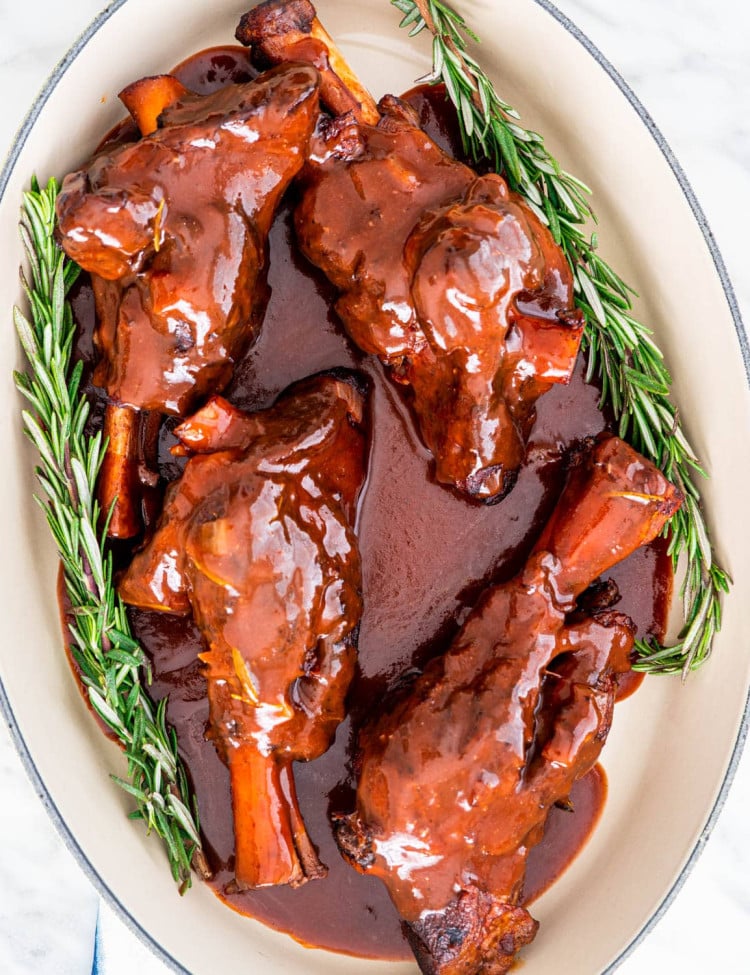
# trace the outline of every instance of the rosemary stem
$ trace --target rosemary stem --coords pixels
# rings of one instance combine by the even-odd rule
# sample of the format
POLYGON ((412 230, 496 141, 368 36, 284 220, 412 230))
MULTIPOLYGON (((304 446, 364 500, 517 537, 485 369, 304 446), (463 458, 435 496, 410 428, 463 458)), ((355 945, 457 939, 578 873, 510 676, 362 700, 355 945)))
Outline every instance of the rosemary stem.
POLYGON ((400 26, 415 35, 426 29, 433 36, 433 84, 442 83, 455 108, 464 146, 475 162, 490 162, 542 221, 564 253, 573 273, 576 303, 586 318, 583 350, 587 358, 587 380, 599 379, 602 405, 612 410, 619 435, 658 465, 685 494, 685 504, 665 530, 671 534, 670 549, 675 567, 682 556, 686 562, 686 576, 681 592, 685 608, 685 626, 673 646, 662 646, 655 641, 637 641, 637 669, 653 673, 689 673, 707 660, 721 625, 721 598, 730 588, 730 579, 717 562, 700 506, 700 494, 695 478, 705 474, 682 428, 679 413, 671 398, 671 377, 650 329, 636 319, 632 304, 636 293, 599 254, 595 212, 590 203, 591 192, 583 182, 564 170, 547 148, 542 136, 519 125, 519 114, 501 96, 469 50, 469 42, 478 40, 461 15, 443 0, 389 0, 403 15, 400 26))
POLYGON ((16 307, 13 318, 28 362, 28 372, 15 374, 16 386, 30 405, 23 415, 26 432, 40 455, 36 474, 44 492, 36 499, 44 512, 61 558, 69 607, 68 626, 71 648, 92 708, 122 744, 127 761, 127 779, 111 776, 137 803, 132 817, 139 818, 164 841, 173 875, 181 893, 191 885, 191 863, 204 873, 207 868, 201 848, 197 812, 178 753, 175 736, 166 725, 166 701, 154 706, 144 690, 142 674, 148 675, 148 661, 130 631, 127 614, 114 588, 112 562, 100 524, 95 484, 106 446, 100 435, 90 437, 84 432, 89 406, 80 388, 80 367, 71 359, 75 323, 67 296, 79 270, 66 258, 55 242, 57 183, 53 178, 42 190, 34 179, 30 191, 25 194, 19 230, 29 263, 29 279, 21 278, 31 311, 28 317, 16 307))

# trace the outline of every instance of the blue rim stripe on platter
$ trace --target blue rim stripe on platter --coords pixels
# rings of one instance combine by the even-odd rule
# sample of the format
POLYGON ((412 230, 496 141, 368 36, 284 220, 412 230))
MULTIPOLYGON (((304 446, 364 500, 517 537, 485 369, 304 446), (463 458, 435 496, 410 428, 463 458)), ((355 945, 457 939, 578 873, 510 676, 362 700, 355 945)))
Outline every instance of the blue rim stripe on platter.
POLYGON ((101 901, 98 906, 94 939, 94 947, 92 965, 91 975, 101 975, 100 970, 100 946, 101 932, 100 925, 101 901))
MULTIPOLYGON (((722 256, 704 213, 683 170, 662 133, 634 92, 611 63, 585 34, 549 0, 533 1, 556 20, 592 57, 622 93, 654 139, 673 173, 688 203, 711 256, 732 316, 748 383, 750 389, 750 348, 736 297, 722 256)), ((99 875, 82 850, 48 792, 20 731, 0 677, 0 710, 4 715, 22 762, 35 790, 64 842, 96 889, 112 907, 135 935, 175 972, 185 975, 191 974, 137 922, 99 875)), ((701 854, 723 808, 747 738, 750 721, 750 694, 745 705, 742 721, 725 776, 704 828, 677 879, 649 920, 602 975, 609 975, 634 951, 662 918, 674 900, 701 854)), ((74 43, 52 72, 19 128, 0 174, 0 201, 4 195, 9 180, 30 132, 53 91, 69 67, 99 30, 127 0, 113 0, 92 22, 74 43)))

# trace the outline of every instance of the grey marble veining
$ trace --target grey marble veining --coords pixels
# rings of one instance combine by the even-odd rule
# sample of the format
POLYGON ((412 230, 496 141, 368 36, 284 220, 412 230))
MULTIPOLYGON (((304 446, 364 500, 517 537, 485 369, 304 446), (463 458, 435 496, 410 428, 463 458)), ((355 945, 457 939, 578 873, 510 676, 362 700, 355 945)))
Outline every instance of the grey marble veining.
POLYGON ((7 975, 88 975, 91 968, 98 897, 61 841, 25 774, 3 724, 0 736, 0 873, 0 971, 7 975))
MULTIPOLYGON (((750 219, 750 6, 738 0, 558 0, 558 7, 587 33, 635 90, 667 138, 692 183, 726 260, 746 321, 750 321, 750 262, 746 238, 750 219)), ((0 728, 0 971, 5 975, 89 975, 97 904, 96 895, 55 832, 22 769, 4 726, 0 728)), ((750 806, 750 755, 745 756, 712 839, 665 919, 619 970, 625 975, 659 975, 663 973, 743 975, 750 973, 747 933, 750 928, 750 834, 747 811, 750 806)), ((43 79, 79 32, 103 6, 102 0, 35 0, 32 5, 0 0, 0 152, 8 144, 43 79)), ((117 950, 110 953, 109 975, 137 968, 144 975, 166 970, 148 957, 116 919, 105 913, 105 934, 117 950)))
MULTIPOLYGON (((744 3, 703 0, 616 3, 612 1, 562 0, 557 5, 592 39, 630 84, 660 128, 680 162, 704 210, 723 255, 746 322, 750 321, 750 264, 748 260, 747 229, 750 224, 750 119, 746 107, 750 99, 750 9, 744 3)), ((719 972, 723 975, 747 975, 750 971, 750 957, 745 936, 750 926, 750 833, 747 812, 750 795, 750 756, 746 751, 723 812, 708 845, 666 917, 620 970, 624 975, 719 972)))

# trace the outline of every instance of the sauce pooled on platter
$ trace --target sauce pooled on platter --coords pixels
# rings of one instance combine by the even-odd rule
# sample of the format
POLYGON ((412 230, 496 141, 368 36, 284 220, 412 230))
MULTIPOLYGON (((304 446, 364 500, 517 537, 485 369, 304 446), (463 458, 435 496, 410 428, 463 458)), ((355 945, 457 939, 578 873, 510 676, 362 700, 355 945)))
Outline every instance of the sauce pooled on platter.
MULTIPOLYGON (((295 765, 299 806, 311 838, 330 873, 298 889, 283 887, 227 893, 234 876, 234 841, 229 772, 205 734, 209 719, 206 679, 198 655, 206 650, 193 620, 131 609, 133 630, 154 663, 153 697, 169 696, 168 719, 175 729, 198 801, 206 854, 215 873, 211 885, 229 906, 287 932, 304 943, 370 957, 410 960, 412 955, 385 887, 377 879, 356 874, 341 857, 331 827, 330 814, 351 812, 355 802, 352 763, 359 729, 386 696, 447 648, 485 587, 510 579, 522 568, 563 487, 570 448, 608 428, 608 419, 599 409, 599 389, 585 382, 580 361, 569 385, 552 388, 537 404, 537 419, 514 491, 499 504, 485 507, 436 482, 432 457, 419 438, 406 393, 393 385, 378 359, 363 355, 348 339, 332 308, 336 295, 328 280, 299 255, 292 222, 293 200, 285 200, 271 228, 268 283, 272 292, 259 338, 239 364, 225 396, 246 411, 266 408, 292 383, 334 367, 358 370, 370 379, 368 478, 359 505, 357 528, 362 563, 364 611, 360 627, 358 668, 347 702, 347 714, 329 751, 313 762, 295 765)), ((523 900, 528 904, 562 873, 590 834, 605 802, 606 780, 598 766, 572 788, 573 811, 552 810, 544 838, 529 857, 523 900)), ((622 595, 616 608, 633 619, 640 637, 663 634, 672 578, 664 542, 657 540, 608 573, 622 595)), ((217 47, 194 56, 173 72, 189 89, 201 94, 256 76, 245 49, 217 47)), ((456 133, 445 100, 437 89, 417 89, 406 97, 430 135, 445 147, 457 153, 456 133)), ((74 296, 74 312, 83 329, 79 349, 90 360, 94 310, 90 286, 82 279, 74 296)), ((160 474, 168 481, 178 476, 182 464, 171 454, 173 421, 167 420, 159 433, 160 474)), ((637 687, 638 676, 621 683, 620 698, 637 687)), ((128 126, 122 126, 116 138, 127 137, 128 126)))

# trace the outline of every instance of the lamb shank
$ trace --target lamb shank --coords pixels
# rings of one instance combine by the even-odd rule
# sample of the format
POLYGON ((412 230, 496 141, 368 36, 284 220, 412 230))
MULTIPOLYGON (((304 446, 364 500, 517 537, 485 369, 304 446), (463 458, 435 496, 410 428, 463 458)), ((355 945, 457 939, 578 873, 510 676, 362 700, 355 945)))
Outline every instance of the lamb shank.
POLYGON ((316 64, 322 74, 321 98, 335 116, 322 120, 301 180, 302 190, 295 217, 297 236, 304 255, 323 271, 340 292, 336 308, 353 341, 365 352, 380 357, 394 380, 407 386, 422 438, 433 455, 437 480, 479 500, 498 501, 514 484, 535 418, 535 402, 554 384, 570 381, 584 326, 582 314, 574 308, 572 276, 565 257, 540 219, 499 175, 480 176, 448 155, 420 129, 416 113, 403 101, 388 95, 377 105, 357 81, 317 19, 309 0, 269 0, 243 16, 236 37, 249 46, 258 66, 300 60, 316 64))
POLYGON ((135 410, 183 416, 211 394, 221 392, 231 378, 234 365, 258 334, 267 301, 267 238, 273 216, 284 191, 303 164, 318 111, 318 73, 308 65, 281 66, 252 82, 231 86, 206 96, 194 95, 169 75, 140 80, 120 95, 140 127, 141 140, 106 145, 85 168, 64 178, 57 206, 62 245, 67 254, 92 275, 98 321, 96 340, 101 358, 93 381, 107 390, 111 403, 104 430, 110 441, 110 453, 101 477, 104 509, 120 494, 112 525, 114 535, 125 537, 138 533, 138 517, 126 507, 134 475, 138 419, 135 410))
POLYGON ((610 728, 618 676, 629 669, 635 630, 631 621, 600 598, 589 603, 578 598, 604 572, 658 534, 682 502, 678 492, 653 465, 619 439, 611 437, 597 443, 575 469, 553 515, 522 572, 510 582, 488 589, 447 651, 429 664, 408 694, 386 715, 361 733, 356 811, 339 821, 338 838, 343 853, 357 869, 384 880, 421 967, 427 975, 500 975, 508 970, 518 950, 533 939, 538 925, 520 902, 528 852, 541 839, 550 807, 567 799, 574 782, 594 766, 610 728))
POLYGON ((361 613, 361 571, 353 528, 357 499, 365 476, 364 398, 354 379, 323 376, 297 385, 270 410, 244 415, 218 396, 176 429, 181 445, 192 454, 181 478, 168 489, 163 515, 150 542, 133 560, 119 586, 121 596, 130 605, 177 614, 192 614, 208 645, 203 659, 208 683, 210 736, 230 771, 235 829, 235 879, 240 890, 275 884, 297 885, 325 873, 303 823, 296 796, 291 762, 315 759, 327 749, 344 714, 344 699, 355 667, 355 634, 361 613))

